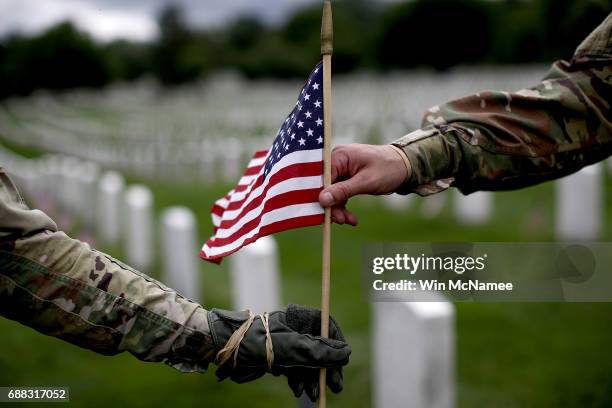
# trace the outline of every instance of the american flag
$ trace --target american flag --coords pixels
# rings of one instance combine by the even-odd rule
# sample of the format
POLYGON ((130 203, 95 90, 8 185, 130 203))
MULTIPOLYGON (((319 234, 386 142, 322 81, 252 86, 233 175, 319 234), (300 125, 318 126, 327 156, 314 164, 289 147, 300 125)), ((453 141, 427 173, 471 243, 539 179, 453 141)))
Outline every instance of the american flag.
POLYGON ((321 224, 323 220, 324 209, 319 205, 318 196, 323 184, 323 70, 321 62, 315 67, 301 91, 295 106, 280 128, 270 149, 256 152, 236 187, 224 197, 216 201, 211 211, 214 234, 202 247, 200 255, 203 259, 216 262, 263 236, 290 229, 321 224))

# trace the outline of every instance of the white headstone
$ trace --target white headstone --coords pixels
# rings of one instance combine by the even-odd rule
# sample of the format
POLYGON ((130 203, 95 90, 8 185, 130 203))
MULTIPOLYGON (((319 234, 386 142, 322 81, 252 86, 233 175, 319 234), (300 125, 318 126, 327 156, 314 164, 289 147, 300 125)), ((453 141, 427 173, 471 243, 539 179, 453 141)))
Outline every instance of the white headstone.
POLYGON ((80 164, 77 176, 79 184, 77 208, 84 226, 89 229, 93 229, 95 225, 96 207, 98 204, 97 186, 100 171, 98 166, 96 163, 89 161, 85 161, 80 164))
POLYGON ((35 205, 36 186, 35 185, 36 175, 35 170, 33 167, 35 160, 22 159, 18 161, 20 163, 18 167, 19 175, 19 183, 18 187, 25 196, 27 196, 27 200, 30 205, 35 205))
POLYGON ((457 191, 454 198, 454 203, 455 215, 461 223, 473 225, 484 224, 490 219, 492 211, 493 199, 492 193, 488 192, 475 192, 466 196, 457 191))
POLYGON ((222 181, 226 183, 237 183, 240 177, 242 169, 243 170, 241 161, 241 152, 238 150, 234 150, 229 147, 228 146, 228 150, 223 150, 221 157, 222 162, 218 164, 222 167, 222 181))
POLYGON ((413 201, 414 197, 413 195, 406 195, 394 194, 385 195, 382 197, 384 205, 389 209, 393 211, 400 212, 405 212, 409 208, 413 201))
POLYGON ((107 171, 101 178, 98 185, 99 190, 97 195, 98 203, 96 220, 98 237, 105 245, 116 245, 120 242, 123 207, 123 197, 125 182, 123 177, 120 173, 112 171, 107 171))
POLYGON ((215 184, 218 180, 216 178, 218 172, 215 171, 215 162, 213 157, 207 155, 202 157, 199 162, 199 169, 200 177, 199 175, 199 182, 205 185, 215 184))
POLYGON ((152 265, 153 255, 153 199, 152 194, 146 186, 140 185, 133 185, 127 189, 125 197, 125 218, 124 222, 125 244, 128 263, 132 266, 145 272, 149 271, 152 265))
POLYGON ((445 302, 376 302, 374 306, 373 322, 374 326, 373 351, 374 406, 378 408, 450 408, 455 406, 454 311, 453 303, 445 302))
POLYGON ((45 210, 54 215, 59 205, 59 197, 61 193, 60 188, 61 170, 61 159, 59 156, 50 154, 43 157, 43 165, 41 179, 42 185, 47 201, 45 210))
POLYGON ((198 247, 196 233, 196 220, 192 211, 184 207, 172 207, 165 210, 161 216, 161 236, 164 272, 163 279, 166 284, 188 298, 201 303, 199 274, 197 265, 198 259, 198 247))
POLYGON ((584 241, 597 240, 600 236, 603 219, 603 206, 604 202, 603 189, 603 177, 602 164, 598 163, 584 168, 578 172, 558 180, 556 184, 556 210, 555 217, 556 237, 560 240, 580 240, 584 241))
POLYGON ((41 169, 40 167, 41 161, 37 159, 24 159, 25 166, 23 176, 26 182, 27 193, 30 205, 34 208, 41 209, 42 194, 41 173, 41 169))
POLYGON ((69 218, 74 218, 78 216, 77 212, 79 207, 80 193, 79 195, 80 185, 78 178, 79 174, 79 160, 73 157, 63 157, 61 162, 60 175, 61 190, 60 201, 63 211, 71 217, 69 218))
POLYGON ((420 212, 423 218, 428 219, 432 219, 438 216, 443 211, 447 204, 449 196, 448 190, 442 192, 425 197, 420 208, 420 212))
POLYGON ((275 240, 270 236, 266 236, 243 248, 229 257, 233 306, 235 310, 250 309, 255 313, 277 310, 280 306, 280 296, 279 292, 280 280, 278 261, 278 249, 275 240))

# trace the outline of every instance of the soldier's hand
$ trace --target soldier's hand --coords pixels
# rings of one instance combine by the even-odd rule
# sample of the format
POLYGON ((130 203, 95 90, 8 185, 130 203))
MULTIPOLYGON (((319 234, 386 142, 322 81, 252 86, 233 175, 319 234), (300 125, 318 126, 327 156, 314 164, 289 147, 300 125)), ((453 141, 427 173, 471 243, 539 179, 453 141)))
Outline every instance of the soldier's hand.
MULTIPOLYGON (((233 358, 218 367, 216 374, 219 380, 229 378, 238 383, 252 381, 269 372, 275 375, 285 375, 296 397, 305 392, 313 402, 319 396, 319 368, 327 368, 327 385, 335 394, 343 389, 343 374, 342 367, 348 364, 351 351, 335 321, 330 317, 329 338, 320 338, 320 310, 290 304, 286 310, 272 312, 269 316, 269 329, 272 341, 274 358, 271 370, 268 365, 266 349, 266 330, 259 315, 257 316, 241 341, 235 363, 233 358)), ((217 350, 222 350, 230 337, 249 317, 247 311, 238 312, 213 309, 209 314, 209 327, 217 350)))
POLYGON ((408 177, 409 171, 399 151, 388 145, 349 144, 339 146, 333 149, 331 162, 332 174, 332 185, 321 192, 319 196, 320 204, 324 207, 332 207, 332 220, 339 224, 347 223, 351 225, 357 225, 357 217, 346 209, 347 201, 352 197, 359 194, 367 194, 378 195, 390 193, 396 191, 408 177))

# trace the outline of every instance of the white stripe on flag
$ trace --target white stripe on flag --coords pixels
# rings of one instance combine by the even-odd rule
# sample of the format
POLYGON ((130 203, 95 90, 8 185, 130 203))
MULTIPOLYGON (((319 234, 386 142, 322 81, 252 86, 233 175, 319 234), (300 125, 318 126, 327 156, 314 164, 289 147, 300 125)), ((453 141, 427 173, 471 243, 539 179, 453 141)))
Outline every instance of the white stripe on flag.
POLYGON ((267 159, 267 155, 259 158, 255 158, 250 161, 247 167, 248 168, 259 166, 265 163, 266 159, 267 159))
MULTIPOLYGON (((249 170, 250 169, 262 166, 265 162, 268 156, 266 155, 267 156, 252 159, 249 163, 245 172, 249 170)), ((258 176, 258 174, 252 174, 254 175, 249 175, 247 176, 243 175, 237 184, 238 186, 243 185, 248 185, 252 180, 258 176)))
POLYGON ((227 198, 223 198, 218 200, 217 200, 215 204, 225 209, 229 205, 229 201, 227 198))
POLYGON ((257 174, 245 176, 242 176, 239 181, 237 185, 239 186, 246 185, 250 184, 252 180, 253 180, 258 177, 259 173, 257 174))

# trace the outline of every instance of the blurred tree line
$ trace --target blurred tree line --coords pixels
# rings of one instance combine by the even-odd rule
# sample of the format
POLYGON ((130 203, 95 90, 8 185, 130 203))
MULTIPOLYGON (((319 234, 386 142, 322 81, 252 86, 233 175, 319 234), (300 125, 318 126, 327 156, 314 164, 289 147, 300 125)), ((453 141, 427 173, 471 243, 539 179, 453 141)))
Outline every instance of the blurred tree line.
MULTIPOLYGON (((222 29, 205 31, 193 29, 186 24, 181 10, 175 6, 166 7, 158 17, 160 36, 153 43, 135 43, 122 40, 100 45, 66 21, 35 37, 10 36, 0 41, 0 98, 12 95, 26 95, 39 88, 56 90, 77 87, 98 87, 115 80, 131 80, 151 74, 167 85, 184 83, 205 75, 215 69, 233 66, 249 78, 268 77, 303 77, 319 57, 320 3, 315 6, 299 10, 281 27, 268 27, 252 17, 240 17, 222 29)), ((334 66, 335 72, 346 72, 361 68, 382 70, 412 68, 426 66, 441 70, 460 64, 549 62, 561 58, 569 59, 577 44, 612 11, 612 0, 413 0, 385 6, 368 0, 336 0, 334 8, 335 43, 334 66)))

